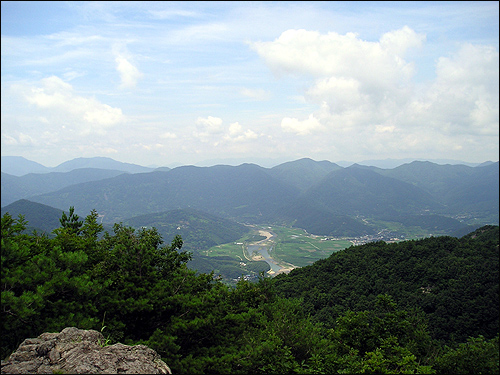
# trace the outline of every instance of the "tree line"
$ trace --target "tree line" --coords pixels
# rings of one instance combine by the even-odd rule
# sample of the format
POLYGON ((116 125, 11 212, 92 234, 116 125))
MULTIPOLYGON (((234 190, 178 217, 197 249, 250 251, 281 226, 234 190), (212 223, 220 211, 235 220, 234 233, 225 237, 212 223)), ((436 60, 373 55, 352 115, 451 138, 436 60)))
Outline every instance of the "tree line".
POLYGON ((186 267, 192 255, 182 250, 183 240, 178 235, 167 245, 155 228, 135 230, 122 224, 115 224, 112 231, 104 231, 95 210, 82 220, 70 206, 69 214, 63 213, 53 237, 37 233, 25 233, 27 223, 22 215, 14 219, 7 213, 1 217, 1 278, 2 358, 6 358, 24 339, 37 336, 44 332, 58 332, 68 326, 101 331, 110 343, 145 344, 158 352, 174 373, 312 373, 498 373, 498 227, 486 227, 474 237, 452 240, 446 237, 396 244, 377 243, 348 248, 312 265, 273 279, 261 276, 258 282, 241 281, 234 287, 227 286, 213 273, 200 273, 186 267), (441 311, 442 301, 455 304, 450 308, 471 313, 456 316, 446 321, 446 311, 441 311), (492 285, 476 272, 486 265, 497 283, 492 285), (456 258, 433 262, 426 255, 448 253, 456 258), (399 275, 398 262, 417 273, 411 276, 399 275), (457 299, 457 289, 466 280, 471 286, 457 299), (486 287, 488 294, 480 298, 486 287), (317 273, 316 279, 307 272, 317 273), (496 321, 490 319, 496 313, 496 321))

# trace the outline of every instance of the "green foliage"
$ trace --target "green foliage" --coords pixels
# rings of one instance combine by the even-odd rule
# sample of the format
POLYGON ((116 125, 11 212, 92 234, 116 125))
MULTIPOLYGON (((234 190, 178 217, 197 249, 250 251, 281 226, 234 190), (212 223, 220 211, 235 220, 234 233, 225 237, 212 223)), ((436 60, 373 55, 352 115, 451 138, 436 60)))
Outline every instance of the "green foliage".
POLYGON ((305 309, 313 315, 315 320, 333 328, 336 318, 348 310, 361 311, 368 309, 378 294, 388 293, 404 308, 417 307, 426 313, 433 338, 448 342, 456 341, 463 342, 470 336, 481 334, 488 338, 494 337, 499 329, 499 271, 498 226, 478 229, 476 237, 468 236, 459 239, 445 236, 391 244, 379 242, 348 248, 310 266, 294 270, 287 275, 276 276, 276 290, 280 296, 303 298, 305 309))
POLYGON ((427 359, 432 351, 433 345, 422 313, 400 310, 389 295, 379 295, 372 310, 357 312, 349 311, 337 319, 335 328, 330 331, 332 345, 330 350, 337 354, 329 364, 332 371, 345 370, 352 373, 432 373, 430 366, 419 364, 423 360, 427 359))
POLYGON ((92 280, 85 272, 88 257, 80 247, 68 249, 74 235, 61 230, 64 240, 58 237, 51 239, 43 236, 18 234, 26 227, 22 217, 15 221, 7 213, 2 219, 2 324, 4 333, 2 349, 2 356, 22 341, 22 337, 30 337, 41 330, 61 329, 69 325, 91 328, 94 320, 87 314, 95 309, 91 301, 100 289, 99 283, 92 280), (65 252, 63 244, 67 247, 65 252))
POLYGON ((163 238, 172 238, 179 234, 183 239, 185 243, 184 248, 193 252, 206 249, 221 244, 236 241, 250 230, 246 227, 233 221, 192 209, 177 209, 169 211, 145 215, 137 216, 127 220, 126 224, 136 228, 145 227, 156 227, 163 238))
POLYGON ((498 334, 494 339, 486 340, 481 334, 477 337, 470 337, 466 343, 461 343, 454 349, 447 347, 443 348, 443 353, 435 359, 434 366, 439 373, 446 374, 497 374, 500 372, 499 363, 499 338, 498 334))
MULTIPOLYGON (((106 331, 102 346, 119 341, 130 345, 145 344, 157 351, 175 373, 217 373, 224 374, 271 373, 283 374, 370 373, 477 373, 498 372, 498 337, 477 336, 461 341, 464 332, 451 323, 443 326, 456 336, 457 342, 444 346, 431 336, 441 332, 427 328, 435 315, 417 306, 420 299, 405 290, 422 282, 448 292, 436 295, 450 303, 450 298, 458 298, 453 289, 460 284, 467 298, 473 300, 483 317, 490 313, 492 293, 486 295, 490 302, 479 300, 475 294, 484 292, 482 285, 491 286, 487 277, 481 273, 482 284, 476 279, 475 268, 484 267, 494 275, 495 267, 488 263, 499 243, 483 232, 462 241, 446 238, 439 242, 412 242, 400 248, 381 243, 349 249, 332 264, 328 258, 314 265, 316 274, 325 282, 304 293, 293 281, 294 275, 272 279, 261 276, 256 283, 241 279, 233 288, 224 284, 211 273, 197 273, 186 266, 192 255, 182 249, 184 240, 178 235, 167 246, 155 227, 136 229, 116 223, 111 232, 104 232, 93 210, 82 222, 71 208, 69 216, 64 214, 53 238, 25 233, 26 222, 22 216, 14 220, 8 213, 2 217, 1 292, 2 357, 4 358, 25 339, 49 331, 59 331, 68 326, 106 331), (441 282, 432 272, 426 273, 416 259, 424 259, 427 251, 440 255, 425 265, 442 273, 440 256, 445 256, 447 269, 441 282), (379 283, 398 296, 374 295, 379 283), (386 254, 405 266, 405 273, 387 261, 386 254), (464 276, 473 284, 470 290, 459 283, 464 276), (366 271, 373 272, 382 280, 366 279, 366 271), (360 253, 369 261, 370 267, 359 258, 360 253), (461 277, 463 264, 470 272, 461 277), (384 267, 394 267, 397 277, 384 267), (384 256, 378 261, 374 253, 384 256)), ((456 321, 477 332, 496 327, 494 321, 476 319, 468 323, 455 314, 456 321)), ((314 278, 303 278, 304 273, 297 272, 303 288, 316 284, 314 278)), ((464 299, 458 299, 459 304, 452 307, 468 311, 469 307, 464 299)), ((418 287, 417 296, 428 296, 418 287)), ((467 312, 469 318, 480 317, 467 312)))
POLYGON ((80 228, 82 227, 83 223, 79 220, 79 216, 74 213, 74 208, 72 205, 69 210, 69 215, 68 217, 64 211, 60 220, 61 225, 62 229, 66 229, 70 234, 79 234, 81 230, 80 228))

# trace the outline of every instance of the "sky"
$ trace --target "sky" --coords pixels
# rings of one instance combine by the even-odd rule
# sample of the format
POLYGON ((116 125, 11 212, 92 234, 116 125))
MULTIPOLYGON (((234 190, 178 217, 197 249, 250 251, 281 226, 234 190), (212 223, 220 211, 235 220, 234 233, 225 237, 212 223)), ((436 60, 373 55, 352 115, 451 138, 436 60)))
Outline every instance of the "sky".
POLYGON ((391 159, 452 159, 478 163, 499 160, 499 2, 466 2, 239 2, 39 2, 1 1, 1 156, 22 156, 51 168, 72 158, 102 156, 145 166, 200 165, 209 161, 279 163, 307 157, 319 161, 391 159))

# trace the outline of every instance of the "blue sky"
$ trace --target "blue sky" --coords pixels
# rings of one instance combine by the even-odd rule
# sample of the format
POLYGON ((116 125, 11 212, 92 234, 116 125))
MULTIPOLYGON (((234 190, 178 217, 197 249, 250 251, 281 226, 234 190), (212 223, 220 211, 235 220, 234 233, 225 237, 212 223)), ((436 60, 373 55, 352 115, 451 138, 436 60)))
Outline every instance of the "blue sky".
POLYGON ((271 164, 305 157, 329 161, 397 158, 454 159, 475 162, 499 159, 499 2, 17 2, 1 1, 1 87, 2 155, 22 156, 51 167, 77 157, 107 156, 120 161, 145 165, 201 164, 208 160, 267 163, 271 164))

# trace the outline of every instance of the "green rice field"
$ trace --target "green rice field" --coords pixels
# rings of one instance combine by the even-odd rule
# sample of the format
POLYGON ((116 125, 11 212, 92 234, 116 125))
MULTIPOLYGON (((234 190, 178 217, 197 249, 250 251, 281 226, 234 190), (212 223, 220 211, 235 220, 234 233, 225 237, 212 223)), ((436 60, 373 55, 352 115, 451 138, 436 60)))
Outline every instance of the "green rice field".
POLYGON ((304 230, 295 228, 277 227, 257 227, 250 234, 233 243, 225 244, 213 247, 203 252, 203 255, 212 256, 228 256, 241 261, 248 260, 246 250, 246 246, 250 243, 265 238, 258 235, 258 230, 263 230, 271 232, 274 236, 268 248, 269 254, 279 263, 287 263, 299 267, 307 266, 320 259, 327 258, 333 253, 351 246, 351 242, 344 240, 325 240, 325 236, 315 236, 307 234, 304 230))
POLYGON ((351 246, 351 242, 344 240, 325 240, 325 236, 313 236, 300 229, 290 228, 272 228, 278 237, 275 245, 270 253, 274 259, 292 264, 299 267, 303 267, 311 264, 320 259, 327 258, 333 253, 351 246))

